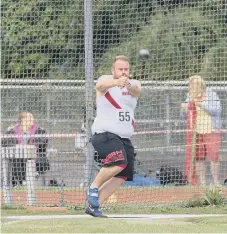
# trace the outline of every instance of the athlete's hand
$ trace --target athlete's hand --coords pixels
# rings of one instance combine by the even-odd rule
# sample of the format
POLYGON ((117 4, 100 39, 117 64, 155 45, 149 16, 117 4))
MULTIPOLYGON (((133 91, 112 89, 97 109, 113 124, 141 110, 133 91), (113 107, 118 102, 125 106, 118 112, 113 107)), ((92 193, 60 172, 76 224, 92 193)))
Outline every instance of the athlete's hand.
MULTIPOLYGON (((133 86, 129 79, 126 81, 125 87, 128 88, 133 87, 133 86)), ((134 85, 135 87, 135 83, 134 81, 134 85)))
POLYGON ((128 77, 124 76, 122 76, 118 79, 116 79, 116 86, 118 86, 122 88, 125 87, 126 84, 128 80, 128 77))

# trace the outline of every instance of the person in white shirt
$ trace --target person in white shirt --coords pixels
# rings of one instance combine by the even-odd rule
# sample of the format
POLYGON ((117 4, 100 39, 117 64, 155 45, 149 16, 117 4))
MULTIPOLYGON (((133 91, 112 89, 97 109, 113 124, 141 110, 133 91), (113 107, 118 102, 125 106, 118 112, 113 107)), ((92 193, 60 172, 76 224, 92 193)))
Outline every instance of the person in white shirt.
POLYGON ((116 191, 125 180, 129 181, 133 180, 134 162, 134 148, 130 139, 134 131, 135 123, 134 116, 134 112, 137 105, 137 99, 141 92, 141 84, 138 80, 130 79, 130 65, 127 57, 120 55, 115 58, 112 65, 112 75, 104 75, 99 78, 96 84, 96 109, 97 107, 96 117, 92 126, 92 145, 98 154, 103 166, 88 189, 87 194, 87 202, 86 213, 95 217, 105 217, 102 213, 99 208, 102 203, 116 191))

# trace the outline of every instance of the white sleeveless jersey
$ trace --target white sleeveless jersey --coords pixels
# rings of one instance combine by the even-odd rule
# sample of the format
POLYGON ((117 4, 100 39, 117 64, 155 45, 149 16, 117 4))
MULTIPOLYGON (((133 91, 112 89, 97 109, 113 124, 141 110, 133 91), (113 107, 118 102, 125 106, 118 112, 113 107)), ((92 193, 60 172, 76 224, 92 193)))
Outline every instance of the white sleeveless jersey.
POLYGON ((134 111, 136 107, 137 103, 137 97, 133 96, 128 92, 127 88, 113 87, 108 89, 108 90, 104 96, 97 97, 96 102, 97 112, 96 117, 92 126, 92 133, 101 133, 107 131, 118 135, 123 138, 130 138, 134 131, 135 120, 134 119, 134 111))

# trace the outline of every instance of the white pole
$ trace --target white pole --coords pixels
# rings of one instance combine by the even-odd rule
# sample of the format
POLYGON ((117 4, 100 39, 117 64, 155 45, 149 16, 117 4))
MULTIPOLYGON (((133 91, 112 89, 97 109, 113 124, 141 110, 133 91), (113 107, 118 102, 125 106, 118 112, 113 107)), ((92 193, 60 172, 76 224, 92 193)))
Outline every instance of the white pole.
POLYGON ((4 158, 6 157, 2 158, 2 163, 3 175, 3 190, 4 204, 10 205, 12 202, 12 198, 11 183, 10 179, 11 167, 11 163, 9 158, 4 158))
POLYGON ((34 205, 36 202, 35 182, 35 178, 36 164, 35 159, 28 159, 26 165, 26 174, 27 192, 27 201, 28 205, 34 205))
MULTIPOLYGON (((92 4, 92 0, 84 0, 84 26, 85 32, 84 36, 85 52, 85 89, 86 111, 86 138, 88 142, 91 137, 91 127, 93 120, 93 114, 94 106, 93 108, 94 98, 94 93, 93 66, 93 25, 92 4)), ((85 186, 88 184, 91 177, 92 166, 94 157, 94 152, 93 148, 91 151, 91 144, 87 144, 86 147, 85 151, 84 151, 86 159, 85 168, 85 186)))

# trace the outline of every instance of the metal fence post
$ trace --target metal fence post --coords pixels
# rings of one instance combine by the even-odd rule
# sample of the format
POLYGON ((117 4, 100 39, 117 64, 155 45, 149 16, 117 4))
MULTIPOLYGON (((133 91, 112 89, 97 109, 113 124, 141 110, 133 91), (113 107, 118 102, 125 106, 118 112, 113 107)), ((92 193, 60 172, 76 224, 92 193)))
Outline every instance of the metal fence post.
MULTIPOLYGON (((92 0, 84 0, 84 26, 85 32, 84 36, 85 50, 85 89, 86 111, 86 137, 87 141, 89 141, 91 137, 91 127, 93 120, 93 115, 94 95, 93 90, 94 86, 93 73, 93 23, 92 4, 92 0)), ((92 168, 94 155, 94 150, 90 148, 90 144, 86 144, 85 156, 86 160, 85 167, 85 183, 88 183, 91 177, 92 168)))
POLYGON ((11 182, 10 178, 11 168, 11 164, 10 159, 5 157, 4 153, 2 151, 2 160, 3 180, 3 190, 4 204, 10 205, 12 202, 12 197, 11 182))
POLYGON ((28 205, 34 205, 36 202, 35 182, 35 180, 36 164, 35 159, 28 159, 26 165, 26 174, 27 192, 27 201, 28 205))
POLYGON ((170 136, 171 138, 170 131, 171 130, 170 123, 170 101, 169 92, 167 91, 165 92, 166 108, 166 131, 167 129, 166 138, 166 146, 169 146, 170 144, 170 136))

